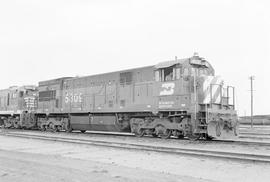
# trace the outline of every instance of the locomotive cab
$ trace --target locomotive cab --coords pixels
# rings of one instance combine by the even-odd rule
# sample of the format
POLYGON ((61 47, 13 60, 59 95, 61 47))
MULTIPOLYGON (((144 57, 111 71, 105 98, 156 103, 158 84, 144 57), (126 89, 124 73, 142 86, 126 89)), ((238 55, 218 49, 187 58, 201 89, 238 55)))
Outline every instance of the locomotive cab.
POLYGON ((18 87, 17 86, 13 86, 8 89, 7 88, 3 94, 7 96, 6 97, 2 97, 3 95, 0 96, 0 100, 4 100, 6 101, 2 104, 5 107, 1 107, 0 115, 1 117, 4 121, 4 127, 9 128, 29 128, 32 126, 30 122, 26 121, 25 117, 31 114, 28 114, 34 112, 37 106, 37 97, 36 92, 37 94, 36 86, 30 85, 26 86, 18 87))
POLYGON ((155 77, 154 90, 154 94, 158 100, 158 111, 164 111, 168 110, 173 111, 186 111, 190 110, 191 105, 198 100, 196 90, 194 90, 194 83, 201 77, 214 76, 214 70, 208 62, 201 58, 196 54, 193 57, 185 59, 177 59, 177 58, 173 61, 169 61, 160 63, 155 66, 154 77, 155 77))
POLYGON ((214 68, 203 58, 199 57, 196 52, 191 58, 183 59, 175 59, 174 61, 162 62, 155 66, 154 76, 155 78, 154 91, 157 102, 157 112, 163 116, 161 117, 167 117, 172 123, 175 122, 180 124, 171 131, 177 131, 181 133, 185 136, 194 137, 214 138, 223 139, 230 139, 236 137, 238 134, 238 128, 237 117, 234 104, 234 87, 229 86, 225 86, 224 81, 219 76, 215 76, 214 68))

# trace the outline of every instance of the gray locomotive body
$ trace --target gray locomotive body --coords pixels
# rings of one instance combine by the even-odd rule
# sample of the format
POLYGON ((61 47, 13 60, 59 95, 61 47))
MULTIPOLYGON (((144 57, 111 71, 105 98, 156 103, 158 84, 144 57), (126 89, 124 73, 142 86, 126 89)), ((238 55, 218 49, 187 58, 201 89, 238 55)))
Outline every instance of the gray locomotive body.
POLYGON ((52 122, 51 126, 56 129, 55 122, 60 129, 79 130, 83 132, 87 130, 110 131, 123 131, 132 132, 139 136, 147 135, 160 136, 166 138, 171 136, 182 137, 186 136, 192 138, 202 137, 229 138, 237 136, 238 128, 237 116, 234 105, 234 91, 233 87, 225 86, 223 81, 220 77, 216 76, 212 67, 207 61, 196 55, 190 58, 174 60, 160 63, 156 65, 128 70, 83 77, 65 78, 41 82, 39 84, 39 99, 37 112, 49 116, 43 119, 48 120, 46 128, 52 122), (49 96, 46 99, 41 97, 45 95, 49 96))
POLYGON ((87 130, 127 132, 132 132, 139 136, 147 135, 158 136, 165 138, 169 138, 170 136, 196 138, 215 138, 224 139, 236 137, 238 133, 238 123, 234 103, 234 88, 229 86, 225 86, 224 82, 220 77, 216 76, 210 63, 195 54, 193 57, 164 62, 151 66, 109 73, 83 77, 68 77, 39 82, 38 91, 38 107, 35 114, 38 127, 44 130, 80 130, 83 132, 87 130))

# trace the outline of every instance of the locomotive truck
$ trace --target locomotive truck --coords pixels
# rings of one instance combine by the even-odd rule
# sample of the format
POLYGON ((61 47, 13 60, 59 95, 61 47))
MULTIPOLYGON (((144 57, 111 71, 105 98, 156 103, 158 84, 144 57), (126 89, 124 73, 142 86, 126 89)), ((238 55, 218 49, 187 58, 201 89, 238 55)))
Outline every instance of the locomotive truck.
POLYGON ((1 104, 6 106, 0 108, 1 120, 5 122, 5 127, 26 127, 25 121, 29 120, 28 128, 37 128, 43 130, 50 130, 54 131, 63 130, 67 131, 78 130, 85 132, 86 130, 124 132, 133 132, 136 136, 151 135, 154 137, 169 138, 172 136, 180 138, 187 137, 191 139, 203 138, 208 139, 214 138, 219 139, 231 139, 237 137, 238 133, 238 125, 237 114, 235 108, 235 89, 231 86, 226 86, 220 76, 215 76, 215 71, 209 62, 195 53, 192 57, 162 62, 156 65, 114 72, 82 77, 67 77, 44 81, 40 81, 34 92, 37 95, 34 99, 37 106, 31 108, 17 109, 18 105, 16 105, 12 108, 7 107, 7 102, 10 98, 10 89, 0 92, 1 104), (21 110, 20 114, 7 114, 7 110, 17 110, 21 110))

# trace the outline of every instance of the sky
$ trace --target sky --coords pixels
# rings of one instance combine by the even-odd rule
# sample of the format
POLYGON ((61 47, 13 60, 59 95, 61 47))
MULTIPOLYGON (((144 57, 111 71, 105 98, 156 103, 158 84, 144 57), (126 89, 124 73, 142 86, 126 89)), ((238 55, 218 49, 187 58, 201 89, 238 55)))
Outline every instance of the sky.
POLYGON ((239 115, 250 115, 250 85, 249 76, 254 75, 254 114, 270 114, 270 83, 269 79, 270 57, 270 5, 267 0, 237 0, 203 0, 133 0, 49 0, 10 0, 6 1, 2 0, 0 6, 0 89, 15 85, 23 85, 36 84, 40 81, 67 76, 83 76, 145 66, 154 65, 160 62, 174 59, 174 57, 183 58, 191 57, 195 51, 210 62, 214 68, 217 75, 221 75, 227 83, 236 87, 236 105, 239 115))

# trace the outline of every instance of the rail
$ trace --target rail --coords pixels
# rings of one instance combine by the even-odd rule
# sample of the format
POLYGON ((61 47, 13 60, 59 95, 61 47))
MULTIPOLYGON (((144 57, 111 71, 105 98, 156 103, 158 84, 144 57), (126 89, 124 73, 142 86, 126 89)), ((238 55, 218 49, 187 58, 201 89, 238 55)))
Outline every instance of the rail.
POLYGON ((140 144, 136 144, 121 142, 104 141, 87 139, 78 139, 66 137, 52 136, 46 136, 38 134, 16 133, 6 132, 2 132, 0 135, 4 136, 24 138, 31 139, 43 140, 48 141, 60 142, 76 144, 80 144, 97 146, 115 148, 129 150, 140 150, 147 151, 164 153, 168 154, 183 155, 188 155, 200 157, 205 157, 222 159, 226 159, 242 161, 251 162, 257 162, 270 163, 270 155, 236 152, 229 151, 209 150, 193 148, 173 147, 153 146, 140 144))

